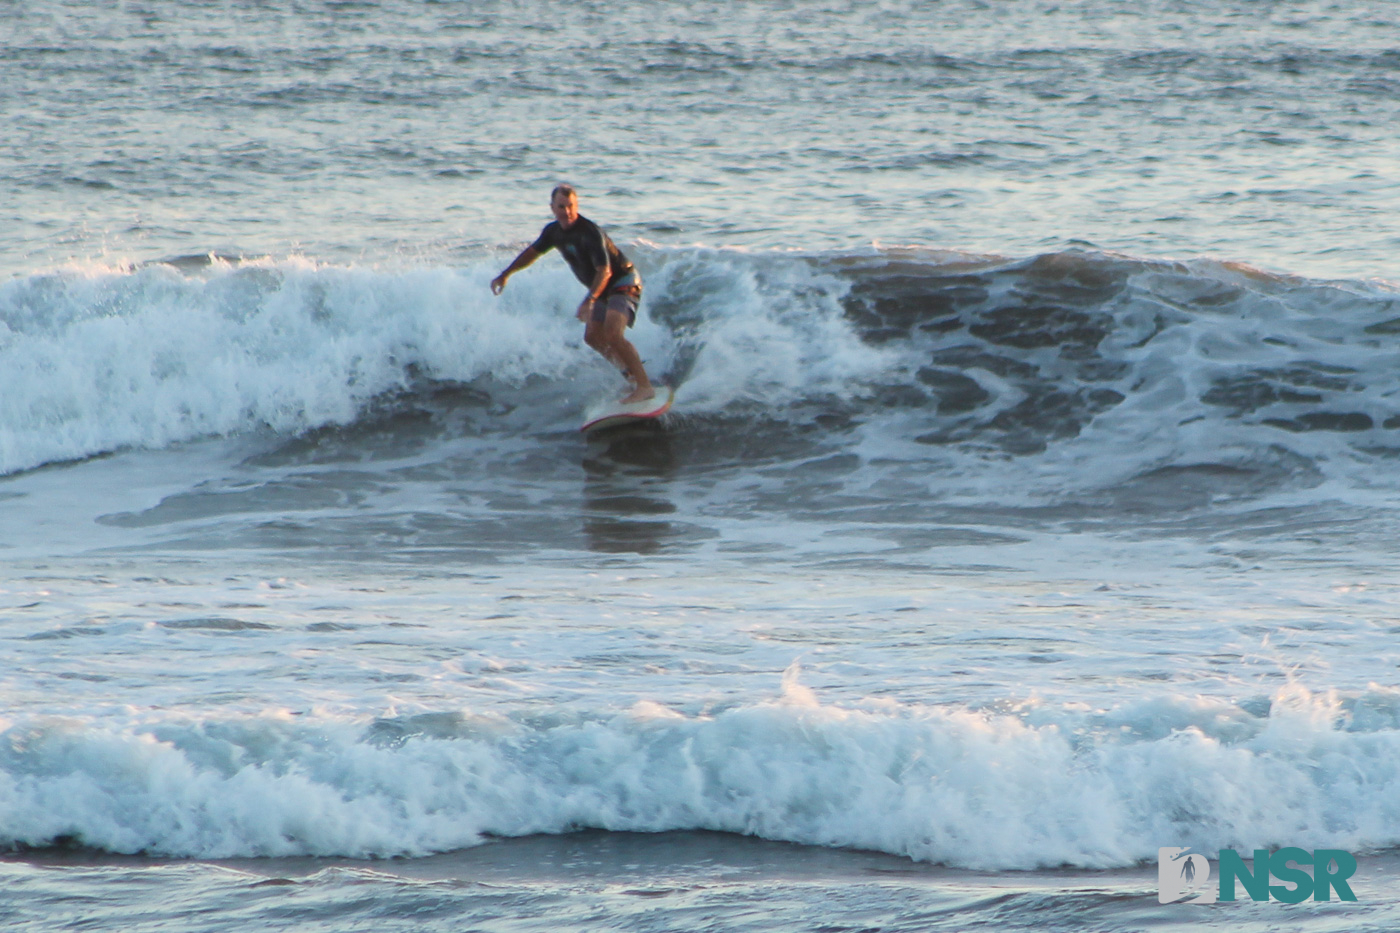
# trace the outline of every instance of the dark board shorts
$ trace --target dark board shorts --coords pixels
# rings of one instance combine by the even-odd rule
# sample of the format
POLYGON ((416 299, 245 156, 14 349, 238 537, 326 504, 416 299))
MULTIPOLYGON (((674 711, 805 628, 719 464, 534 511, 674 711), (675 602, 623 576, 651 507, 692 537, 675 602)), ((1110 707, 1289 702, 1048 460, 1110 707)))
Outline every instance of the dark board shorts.
POLYGON ((593 303, 592 320, 601 325, 606 319, 608 312, 614 310, 627 315, 628 328, 634 324, 640 301, 642 286, 640 274, 634 269, 613 283, 613 287, 600 299, 593 303))

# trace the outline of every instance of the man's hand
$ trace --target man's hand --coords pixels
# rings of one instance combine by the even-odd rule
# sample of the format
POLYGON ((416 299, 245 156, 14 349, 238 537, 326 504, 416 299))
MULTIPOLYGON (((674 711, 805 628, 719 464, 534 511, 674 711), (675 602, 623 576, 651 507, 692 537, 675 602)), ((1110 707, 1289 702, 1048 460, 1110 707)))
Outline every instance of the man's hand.
POLYGON ((505 288, 508 278, 507 273, 503 273, 491 281, 490 286, 493 295, 499 295, 505 288))

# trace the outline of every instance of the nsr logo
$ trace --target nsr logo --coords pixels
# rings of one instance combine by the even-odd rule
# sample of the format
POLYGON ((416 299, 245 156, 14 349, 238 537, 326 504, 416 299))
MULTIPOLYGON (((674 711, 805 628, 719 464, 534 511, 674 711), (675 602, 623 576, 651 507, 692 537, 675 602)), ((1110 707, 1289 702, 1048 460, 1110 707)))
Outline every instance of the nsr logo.
POLYGON ((1265 849, 1255 849, 1252 872, 1240 854, 1230 849, 1219 850, 1219 885, 1210 884, 1210 863, 1206 856, 1181 847, 1159 848, 1159 902, 1163 904, 1232 902, 1236 899, 1235 882, 1240 882, 1252 901, 1267 901, 1271 897, 1286 903, 1299 903, 1310 896, 1316 901, 1330 901, 1333 889, 1342 901, 1357 900, 1347 881, 1357 870, 1357 862, 1351 854, 1341 850, 1319 849, 1312 853, 1297 847, 1282 848, 1272 853, 1265 849), (1299 866, 1313 865, 1312 875, 1299 866), (1283 884, 1270 884, 1271 876, 1283 884))

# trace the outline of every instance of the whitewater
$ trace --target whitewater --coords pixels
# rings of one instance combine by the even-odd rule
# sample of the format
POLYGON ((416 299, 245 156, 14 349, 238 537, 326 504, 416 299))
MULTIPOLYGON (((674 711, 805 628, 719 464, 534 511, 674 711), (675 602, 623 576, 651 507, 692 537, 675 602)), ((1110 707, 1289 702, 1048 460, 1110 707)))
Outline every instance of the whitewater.
POLYGON ((0 406, 0 921, 6 929, 761 930, 1393 929, 1400 915, 1400 696, 1395 538, 1400 521, 1396 147, 1397 21, 1384 3, 884 4, 630 4, 206 3, 97 10, 61 0, 10 11, 0 27, 0 406), (493 297, 488 283, 548 220, 548 190, 562 180, 639 267, 647 287, 631 339, 677 403, 661 423, 582 435, 582 411, 623 384, 580 339, 577 280, 549 255, 493 297), (1164 847, 1342 849, 1358 856, 1357 902, 1159 904, 1157 856, 1164 847))

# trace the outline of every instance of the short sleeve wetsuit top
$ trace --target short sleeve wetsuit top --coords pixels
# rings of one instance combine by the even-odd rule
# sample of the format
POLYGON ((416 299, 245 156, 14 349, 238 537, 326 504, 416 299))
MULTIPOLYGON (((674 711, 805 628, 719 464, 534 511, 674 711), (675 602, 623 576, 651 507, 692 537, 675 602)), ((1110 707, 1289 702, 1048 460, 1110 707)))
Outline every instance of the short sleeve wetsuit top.
POLYGON ((632 264, 610 239, 597 225, 580 215, 566 230, 557 220, 547 224, 531 247, 537 252, 544 253, 554 248, 558 249, 579 281, 591 289, 598 270, 606 264, 611 272, 604 289, 604 295, 633 270, 632 264))

